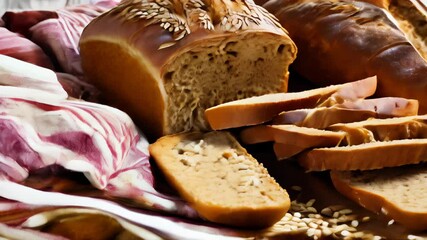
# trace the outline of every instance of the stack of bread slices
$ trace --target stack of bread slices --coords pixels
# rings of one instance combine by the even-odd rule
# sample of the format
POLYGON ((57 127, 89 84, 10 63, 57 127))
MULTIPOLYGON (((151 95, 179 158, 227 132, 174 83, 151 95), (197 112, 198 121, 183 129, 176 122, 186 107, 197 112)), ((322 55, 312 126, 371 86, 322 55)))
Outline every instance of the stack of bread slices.
POLYGON ((384 214, 411 229, 423 230, 427 229, 427 167, 423 162, 427 160, 427 115, 418 115, 418 100, 394 97, 372 98, 377 86, 376 76, 358 81, 294 93, 269 94, 226 103, 207 109, 205 115, 212 128, 216 130, 239 128, 241 141, 246 144, 252 144, 264 142, 274 142, 274 151, 278 160, 295 159, 308 171, 319 171, 330 170, 332 181, 337 190, 370 210, 384 214))

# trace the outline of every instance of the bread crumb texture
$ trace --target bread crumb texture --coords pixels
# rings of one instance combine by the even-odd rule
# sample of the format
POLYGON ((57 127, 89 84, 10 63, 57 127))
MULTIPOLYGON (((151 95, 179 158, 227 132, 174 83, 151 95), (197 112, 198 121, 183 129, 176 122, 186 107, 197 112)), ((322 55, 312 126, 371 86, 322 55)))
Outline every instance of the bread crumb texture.
POLYGON ((150 150, 155 160, 169 181, 178 191, 199 213, 203 217, 211 221, 238 226, 244 226, 265 227, 273 224, 282 218, 289 208, 290 204, 289 196, 269 174, 266 169, 243 148, 238 143, 228 132, 211 132, 204 134, 200 133, 184 134, 164 137, 151 145, 150 150))
POLYGON ((389 168, 377 170, 365 171, 352 171, 342 172, 340 177, 346 181, 350 186, 361 189, 376 195, 380 196, 393 204, 406 211, 419 213, 422 212, 427 213, 427 169, 425 164, 419 164, 421 165, 408 166, 397 168, 389 168), (418 189, 415 192, 414 189, 418 189))

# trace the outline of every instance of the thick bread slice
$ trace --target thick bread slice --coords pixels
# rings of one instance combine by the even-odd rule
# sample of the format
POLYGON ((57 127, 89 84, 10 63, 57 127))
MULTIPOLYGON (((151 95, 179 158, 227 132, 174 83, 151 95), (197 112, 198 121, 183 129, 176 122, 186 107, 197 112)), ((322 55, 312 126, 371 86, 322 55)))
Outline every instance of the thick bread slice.
POLYGON ((196 132, 162 137, 150 146, 149 151, 171 185, 175 187, 181 196, 191 204, 203 218, 213 222, 242 227, 266 227, 272 225, 283 217, 290 207, 290 200, 286 191, 268 174, 267 170, 242 148, 232 135, 226 132, 220 132, 200 133, 196 132))
POLYGON ((209 108, 205 111, 205 115, 212 129, 223 129, 239 127, 260 124, 271 120, 282 111, 286 111, 304 108, 313 108, 319 106, 330 106, 347 101, 353 101, 371 96, 375 93, 377 80, 376 76, 349 83, 325 87, 301 92, 269 94, 225 103, 209 108))
POLYGON ((411 165, 394 168, 366 171, 331 171, 331 176, 333 184, 339 192, 368 209, 377 213, 382 213, 402 224, 410 229, 423 230, 427 230, 427 166, 423 164, 411 165))
POLYGON ((342 143, 344 145, 354 145, 376 141, 387 141, 403 139, 408 139, 427 138, 427 115, 417 115, 417 116, 383 119, 371 119, 364 121, 342 124, 335 124, 327 128, 328 130, 345 132, 346 136, 342 143))
POLYGON ((252 144, 271 141, 278 143, 274 145, 276 155, 279 160, 289 158, 307 149, 315 147, 331 147, 338 146, 343 138, 345 137, 345 133, 314 129, 312 128, 299 127, 294 125, 260 125, 247 128, 241 131, 240 137, 243 142, 247 144, 252 144))
POLYGON ((416 115, 418 112, 418 101, 410 99, 390 97, 383 98, 365 99, 352 102, 349 101, 329 107, 321 107, 310 109, 301 109, 290 111, 282 112, 272 120, 272 124, 294 124, 298 126, 314 128, 320 129, 324 129, 329 126, 338 123, 346 123, 362 121, 371 118, 385 118, 416 115))
POLYGON ((362 170, 377 169, 387 167, 391 167, 422 162, 427 160, 427 139, 404 139, 385 142, 374 142, 357 145, 340 147, 324 148, 318 148, 299 154, 298 159, 299 164, 310 171, 337 170, 362 170))

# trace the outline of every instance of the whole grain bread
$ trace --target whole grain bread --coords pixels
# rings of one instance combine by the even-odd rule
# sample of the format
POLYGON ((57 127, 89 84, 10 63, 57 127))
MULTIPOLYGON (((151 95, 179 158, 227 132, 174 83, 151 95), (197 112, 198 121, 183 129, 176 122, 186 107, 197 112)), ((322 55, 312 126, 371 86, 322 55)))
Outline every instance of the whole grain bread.
POLYGON ((270 93, 286 92, 288 81, 288 66, 296 57, 296 47, 285 31, 272 15, 251 0, 226 1, 196 0, 173 1, 169 0, 158 1, 152 0, 124 0, 117 7, 95 19, 85 28, 80 41, 81 58, 85 76, 104 93, 105 101, 127 112, 151 140, 163 135, 192 130, 205 130, 209 128, 204 117, 204 110, 209 107, 233 100, 270 93))
POLYGON ((225 103, 209 108, 205 112, 206 117, 212 129, 223 129, 240 127, 259 124, 272 120, 277 115, 281 112, 304 108, 325 107, 341 104, 347 101, 354 101, 368 97, 375 93, 377 81, 375 76, 345 84, 333 85, 327 87, 299 92, 285 93, 268 94, 225 103))
POLYGON ((316 148, 302 153, 297 156, 299 164, 309 171, 338 170, 363 170, 378 169, 388 167, 392 167, 418 163, 427 161, 427 138, 423 138, 421 139, 408 139, 378 142, 372 142, 358 145, 323 148, 316 148))
POLYGON ((330 175, 334 186, 339 192, 366 208, 379 214, 384 214, 391 219, 403 225, 408 229, 423 230, 427 230, 427 164, 420 164, 366 171, 331 171, 330 175))
POLYGON ((290 207, 290 200, 286 191, 270 176, 265 168, 244 149, 240 145, 232 135, 227 132, 212 132, 206 133, 195 132, 162 137, 149 147, 150 153, 168 181, 178 192, 202 217, 210 221, 240 227, 268 227, 282 218, 290 207))

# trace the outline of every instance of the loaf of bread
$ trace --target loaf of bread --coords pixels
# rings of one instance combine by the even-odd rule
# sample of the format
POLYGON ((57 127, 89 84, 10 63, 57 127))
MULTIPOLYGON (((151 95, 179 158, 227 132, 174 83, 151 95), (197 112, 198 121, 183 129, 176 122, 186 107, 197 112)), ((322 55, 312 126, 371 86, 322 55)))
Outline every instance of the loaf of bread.
POLYGON ((206 117, 211 127, 216 130, 221 129, 233 128, 260 124, 271 120, 277 115, 283 111, 287 111, 304 108, 311 108, 323 106, 327 107, 330 106, 343 103, 347 101, 354 101, 368 97, 375 93, 377 81, 376 77, 370 77, 365 79, 338 85, 332 85, 327 87, 309 90, 301 92, 283 93, 269 94, 225 103, 207 109, 205 112, 206 117))
POLYGON ((316 148, 302 153, 297 156, 299 164, 309 171, 338 170, 365 170, 376 169, 419 163, 427 160, 427 141, 426 137, 421 139, 408 139, 378 142, 372 142, 358 145, 323 148, 316 148))
MULTIPOLYGON (((377 75, 378 81, 377 96, 390 96, 416 99, 420 101, 420 113, 427 113, 427 60, 422 57, 420 52, 426 52, 425 48, 416 49, 410 40, 395 23, 395 18, 384 9, 366 2, 346 0, 269 0, 263 6, 277 17, 282 25, 288 30, 291 37, 295 42, 298 48, 298 55, 293 67, 298 73, 310 81, 323 86, 357 80, 369 76, 377 75)), ((426 17, 420 13, 419 26, 426 26, 426 17)), ((374 1, 381 5, 387 5, 385 1, 374 1)))
POLYGON ((244 144, 252 144, 273 141, 275 142, 274 148, 277 158, 280 160, 289 158, 307 149, 315 147, 331 147, 338 146, 345 136, 345 132, 336 132, 303 127, 292 125, 259 125, 244 129, 240 133, 240 138, 244 144))
POLYGON ((404 139, 412 139, 427 138, 427 115, 421 115, 415 116, 397 118, 381 119, 370 119, 365 121, 343 124, 334 124, 327 128, 327 130, 345 132, 346 134, 342 142, 345 145, 354 145, 378 141, 388 141, 404 139))
POLYGON ((240 227, 268 227, 282 218, 290 207, 290 200, 286 191, 279 186, 262 165, 242 148, 233 136, 226 132, 213 132, 205 133, 194 132, 182 134, 165 136, 149 146, 150 153, 170 184, 177 189, 178 193, 204 218, 210 221, 240 227))
POLYGON ((362 100, 351 102, 350 101, 330 107, 321 107, 309 109, 299 109, 291 111, 282 112, 272 120, 272 124, 293 124, 298 126, 321 129, 324 129, 329 126, 338 123, 345 123, 356 122, 368 119, 369 118, 385 118, 405 116, 412 116, 418 114, 418 101, 409 99, 389 97, 379 98, 362 100))
POLYGON ((427 230, 427 187, 426 183, 427 175, 427 164, 417 164, 393 168, 387 168, 378 170, 364 171, 331 171, 332 183, 339 192, 358 203, 364 207, 379 214, 384 214, 389 218, 404 225, 407 229, 423 230, 427 230))
POLYGON ((205 130, 209 127, 204 117, 204 109, 225 102, 258 95, 287 91, 288 66, 296 58, 296 47, 285 31, 271 14, 251 0, 227 1, 195 0, 182 1, 124 0, 117 7, 95 19, 85 29, 81 37, 80 46, 83 68, 88 80, 99 88, 104 94, 105 102, 120 108, 130 114, 144 132, 152 139, 167 134, 192 130, 205 130))

